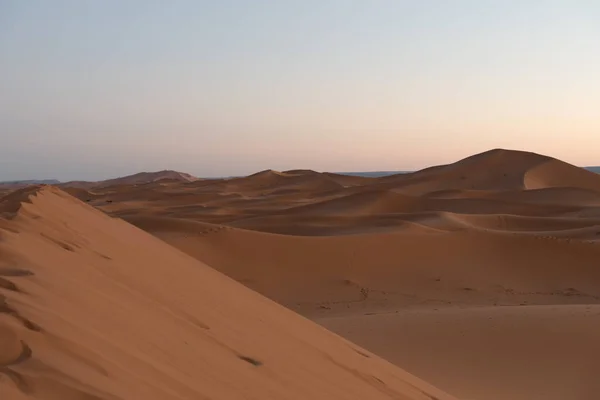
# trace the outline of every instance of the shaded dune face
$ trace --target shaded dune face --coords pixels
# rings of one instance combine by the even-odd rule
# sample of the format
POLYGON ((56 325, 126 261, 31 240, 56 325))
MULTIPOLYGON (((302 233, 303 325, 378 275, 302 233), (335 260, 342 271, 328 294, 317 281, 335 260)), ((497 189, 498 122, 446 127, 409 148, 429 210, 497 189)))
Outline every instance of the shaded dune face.
POLYGON ((121 220, 113 219, 57 189, 44 187, 14 194, 0 202, 0 207, 13 218, 2 222, 0 250, 0 393, 2 399, 84 400, 147 399, 364 399, 449 400, 453 398, 410 374, 252 291, 161 241, 121 220))

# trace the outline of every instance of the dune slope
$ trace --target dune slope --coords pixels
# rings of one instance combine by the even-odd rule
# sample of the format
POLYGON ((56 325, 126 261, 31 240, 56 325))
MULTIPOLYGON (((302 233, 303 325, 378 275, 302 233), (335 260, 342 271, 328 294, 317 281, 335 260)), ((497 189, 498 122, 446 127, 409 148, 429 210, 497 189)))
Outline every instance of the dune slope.
POLYGON ((30 203, 24 203, 12 220, 2 222, 0 282, 0 399, 82 400, 117 399, 378 399, 452 400, 450 396, 252 291, 124 221, 113 219, 57 189, 46 187, 38 190, 16 193, 0 205, 4 213, 15 212, 21 200, 29 198, 30 203))
MULTIPOLYGON (((411 230, 404 232, 359 234, 350 236, 304 237, 263 233, 169 218, 134 218, 131 222, 261 293, 291 308, 445 390, 464 399, 480 400, 596 400, 600 389, 594 370, 600 351, 596 338, 600 312, 600 245, 596 242, 569 238, 530 236, 503 231, 422 232, 411 230)), ((525 228, 535 222, 540 230, 553 228, 551 219, 521 220, 498 220, 507 229, 525 228)), ((465 221, 480 226, 494 222, 492 216, 481 216, 488 221, 465 221)))

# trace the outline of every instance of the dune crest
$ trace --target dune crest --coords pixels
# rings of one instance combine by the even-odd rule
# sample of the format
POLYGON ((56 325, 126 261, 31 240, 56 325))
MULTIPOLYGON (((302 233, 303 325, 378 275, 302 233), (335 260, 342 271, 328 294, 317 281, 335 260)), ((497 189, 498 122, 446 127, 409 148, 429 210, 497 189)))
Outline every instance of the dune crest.
POLYGON ((86 400, 109 399, 344 399, 449 400, 453 398, 387 362, 252 291, 124 221, 111 218, 55 188, 44 187, 3 199, 2 206, 14 218, 3 221, 0 276, 0 393, 2 399, 86 400))
POLYGON ((180 182, 193 182, 199 179, 186 173, 170 170, 162 170, 164 171, 150 172, 142 172, 122 177, 100 181, 72 181, 59 184, 58 186, 65 188, 79 188, 83 189, 98 188, 104 188, 112 186, 125 185, 134 185, 151 183, 163 181, 180 182))

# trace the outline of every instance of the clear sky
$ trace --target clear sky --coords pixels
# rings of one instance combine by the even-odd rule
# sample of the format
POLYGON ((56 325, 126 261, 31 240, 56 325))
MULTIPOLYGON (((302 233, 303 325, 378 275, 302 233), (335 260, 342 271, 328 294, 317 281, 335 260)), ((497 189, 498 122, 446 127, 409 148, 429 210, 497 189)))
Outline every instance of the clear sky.
POLYGON ((33 178, 100 179, 142 171, 175 169, 202 176, 246 174, 269 168, 281 170, 296 168, 337 171, 404 170, 450 162, 477 152, 498 147, 528 150, 547 154, 578 165, 600 165, 600 2, 596 0, 206 0, 145 1, 121 0, 0 0, 0 180, 33 178))

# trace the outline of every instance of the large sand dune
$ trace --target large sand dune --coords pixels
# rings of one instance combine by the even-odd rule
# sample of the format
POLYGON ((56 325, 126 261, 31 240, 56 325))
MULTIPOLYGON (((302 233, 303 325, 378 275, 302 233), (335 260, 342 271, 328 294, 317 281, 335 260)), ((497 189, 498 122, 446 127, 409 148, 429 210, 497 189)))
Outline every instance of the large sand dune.
MULTIPOLYGON (((373 178, 296 170, 281 172, 269 170, 238 179, 172 180, 65 190, 86 203, 134 225, 162 240, 152 239, 125 222, 106 218, 85 206, 47 188, 13 221, 3 223, 10 231, 39 232, 63 242, 71 235, 78 247, 53 261, 53 271, 45 273, 40 258, 28 267, 34 276, 4 278, 45 300, 43 305, 28 306, 31 298, 8 290, 11 302, 22 302, 25 317, 40 325, 51 307, 67 307, 50 287, 65 291, 71 299, 88 296, 109 302, 111 309, 138 312, 142 319, 170 327, 168 338, 181 336, 179 319, 132 305, 116 306, 112 299, 125 305, 139 294, 181 315, 201 321, 232 349, 265 362, 263 369, 275 362, 280 373, 249 382, 259 370, 220 353, 205 361, 191 361, 172 340, 154 342, 155 336, 145 336, 117 362, 126 365, 152 342, 157 364, 182 381, 168 388, 221 387, 206 377, 192 385, 191 369, 203 375, 212 362, 220 368, 239 368, 231 388, 247 387, 262 398, 306 398, 310 394, 295 387, 298 381, 312 382, 315 377, 303 360, 323 366, 318 374, 324 381, 332 364, 313 357, 313 349, 329 349, 359 372, 344 385, 340 374, 328 380, 337 390, 315 381, 314 388, 325 398, 353 398, 338 391, 343 385, 363 399, 371 386, 363 368, 388 374, 395 383, 410 377, 371 356, 367 365, 336 348, 340 340, 207 268, 209 266, 250 288, 351 340, 451 394, 467 400, 597 400, 600 390, 593 373, 600 350, 594 340, 600 296, 600 176, 552 158, 528 152, 493 150, 457 162, 412 173, 373 178), (282 350, 270 351, 257 337, 305 354, 286 363, 282 350), (98 280, 98 290, 78 287, 87 280, 98 280), (249 326, 258 336, 236 339, 249 326), (114 265, 94 252, 112 257, 114 265), (73 275, 73 263, 84 266, 73 275), (302 338, 303 348, 289 337, 302 338)), ((123 321, 102 307, 81 317, 92 329, 85 334, 99 335, 104 330, 88 319, 116 318, 114 324, 130 328, 135 321, 123 321)), ((27 247, 51 244, 22 233, 12 233, 7 241, 25 258, 27 247)), ((191 331, 188 339, 204 349, 205 331, 191 331)), ((35 352, 36 336, 28 332, 24 340, 35 352)), ((15 192, 8 197, 15 208, 24 192, 15 192)), ((401 382, 394 390, 413 399, 401 382)), ((72 311, 78 316, 92 306, 88 303, 72 311)), ((114 340, 124 346, 128 339, 114 335, 114 340)), ((131 390, 129 375, 118 373, 131 390)), ((61 331, 61 322, 54 321, 53 332, 61 331)), ((36 376, 22 364, 27 378, 36 376)))
POLYGON ((38 191, 20 191, 3 200, 1 207, 5 216, 14 214, 23 200, 30 198, 31 203, 24 203, 12 221, 3 221, 0 278, 0 398, 7 399, 89 400, 94 399, 386 399, 451 400, 449 396, 381 359, 261 296, 123 221, 112 219, 56 189, 45 188, 38 191))

